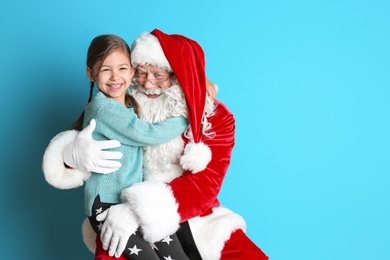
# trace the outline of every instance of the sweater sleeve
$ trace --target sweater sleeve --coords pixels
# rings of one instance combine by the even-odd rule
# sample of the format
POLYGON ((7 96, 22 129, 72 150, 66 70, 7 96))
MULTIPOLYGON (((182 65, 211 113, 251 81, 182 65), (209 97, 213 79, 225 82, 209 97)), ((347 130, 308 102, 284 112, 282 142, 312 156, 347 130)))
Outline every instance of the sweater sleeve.
POLYGON ((96 104, 92 104, 87 107, 86 113, 88 116, 86 122, 93 118, 97 121, 96 132, 104 133, 106 139, 117 140, 121 143, 134 146, 154 146, 164 143, 181 135, 188 126, 187 119, 181 116, 168 119, 158 123, 153 124, 139 119, 132 108, 125 109, 120 103, 107 98, 100 98, 96 104))
POLYGON ((195 174, 188 172, 168 183, 158 183, 147 181, 136 184, 124 190, 122 194, 122 199, 129 202, 135 210, 140 220, 140 226, 144 234, 144 238, 152 242, 157 241, 167 235, 176 231, 179 223, 200 215, 205 214, 214 206, 220 205, 216 197, 220 190, 229 165, 233 147, 234 147, 235 121, 233 116, 222 103, 217 102, 218 106, 214 115, 209 118, 215 136, 210 139, 205 137, 202 141, 210 148, 213 156, 207 167, 202 171, 195 174))

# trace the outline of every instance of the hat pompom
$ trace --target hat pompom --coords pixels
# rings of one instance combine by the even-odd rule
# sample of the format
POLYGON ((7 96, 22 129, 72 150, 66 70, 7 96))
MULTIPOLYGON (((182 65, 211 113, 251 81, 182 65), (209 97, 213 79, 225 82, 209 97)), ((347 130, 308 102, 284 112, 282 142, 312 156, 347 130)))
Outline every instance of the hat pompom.
POLYGON ((184 170, 188 170, 194 173, 200 172, 206 168, 212 157, 211 149, 206 145, 202 142, 196 143, 192 142, 188 144, 187 144, 184 151, 184 154, 181 156, 180 163, 184 170))

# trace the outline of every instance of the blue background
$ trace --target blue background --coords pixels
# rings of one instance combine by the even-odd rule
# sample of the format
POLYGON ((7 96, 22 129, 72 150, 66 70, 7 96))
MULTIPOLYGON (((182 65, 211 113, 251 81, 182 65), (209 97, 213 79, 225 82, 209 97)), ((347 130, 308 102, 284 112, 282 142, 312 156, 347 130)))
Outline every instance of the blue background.
POLYGON ((84 218, 82 188, 68 191, 54 189, 45 182, 41 168, 42 156, 49 141, 78 117, 88 97, 89 86, 85 71, 86 50, 92 38, 101 33, 115 33, 131 43, 141 32, 158 28, 167 33, 183 34, 198 41, 206 52, 208 77, 220 87, 218 98, 226 104, 235 115, 237 123, 236 144, 231 165, 219 199, 224 205, 243 215, 248 225, 247 234, 274 260, 370 259, 389 260, 390 228, 390 125, 389 121, 390 103, 390 36, 390 5, 388 1, 363 0, 359 1, 333 0, 311 1, 264 0, 218 1, 103 1, 99 0, 77 1, 20 1, 2 1, 0 9, 1 141, 1 183, 0 243, 2 259, 81 260, 94 258, 82 243, 80 225, 84 218))

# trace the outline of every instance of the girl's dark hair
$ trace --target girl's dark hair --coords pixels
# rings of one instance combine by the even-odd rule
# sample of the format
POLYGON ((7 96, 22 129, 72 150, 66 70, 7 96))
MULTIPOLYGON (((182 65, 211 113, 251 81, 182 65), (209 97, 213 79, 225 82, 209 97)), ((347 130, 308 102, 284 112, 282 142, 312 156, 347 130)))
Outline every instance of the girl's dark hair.
MULTIPOLYGON (((123 51, 127 55, 130 61, 130 49, 127 43, 121 38, 115 35, 109 34, 105 34, 96 37, 93 39, 88 49, 86 63, 87 67, 92 70, 95 64, 101 61, 104 61, 106 57, 118 49, 123 51)), ((127 105, 133 107, 136 114, 138 115, 138 104, 133 96, 126 94, 125 101, 127 105)), ((70 129, 79 130, 83 130, 84 110, 79 118, 70 127, 70 129)), ((89 97, 87 104, 92 100, 94 86, 94 82, 90 82, 90 92, 89 97)))

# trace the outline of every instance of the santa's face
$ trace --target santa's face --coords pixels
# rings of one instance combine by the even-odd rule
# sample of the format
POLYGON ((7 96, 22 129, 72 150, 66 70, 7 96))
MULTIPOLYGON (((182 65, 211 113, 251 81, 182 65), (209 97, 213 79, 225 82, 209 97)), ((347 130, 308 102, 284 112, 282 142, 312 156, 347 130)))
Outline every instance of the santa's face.
POLYGON ((157 98, 167 90, 172 84, 171 78, 172 74, 163 69, 155 66, 149 65, 141 65, 143 66, 138 66, 137 71, 135 78, 139 87, 138 89, 142 92, 149 98, 157 98))

